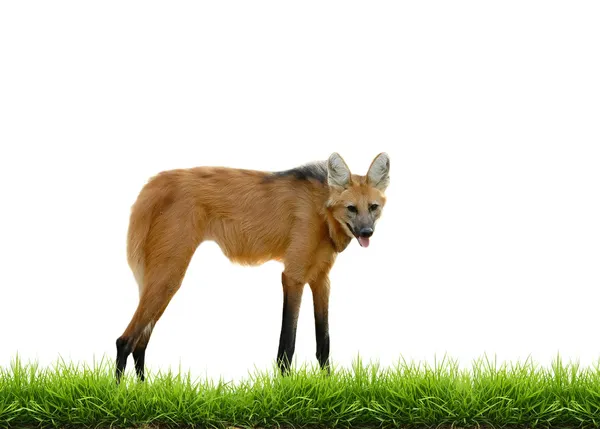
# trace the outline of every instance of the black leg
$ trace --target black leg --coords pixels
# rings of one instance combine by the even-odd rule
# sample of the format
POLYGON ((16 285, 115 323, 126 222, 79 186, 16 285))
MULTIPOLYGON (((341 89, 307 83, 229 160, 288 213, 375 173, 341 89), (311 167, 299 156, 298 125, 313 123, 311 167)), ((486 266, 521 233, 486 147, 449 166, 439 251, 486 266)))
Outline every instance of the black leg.
POLYGON ((298 318, 303 288, 304 285, 298 282, 291 281, 282 274, 282 280, 284 296, 281 333, 277 358, 278 365, 282 375, 286 375, 289 371, 295 349, 295 345, 297 325, 298 318))
POLYGON ((328 321, 326 316, 319 318, 316 314, 315 321, 316 341, 317 347, 316 356, 318 361, 321 368, 327 370, 328 375, 330 372, 329 358, 330 348, 330 341, 328 329, 328 321))
POLYGON ((146 347, 139 347, 134 350, 132 354, 134 359, 135 364, 135 368, 138 379, 143 382, 145 380, 144 371, 144 365, 145 359, 146 347))
POLYGON ((328 319, 328 310, 330 286, 327 274, 322 274, 315 281, 310 284, 313 296, 315 325, 316 343, 316 356, 321 368, 326 370, 329 375, 330 372, 329 354, 330 352, 330 343, 328 319))
POLYGON ((117 384, 119 384, 126 367, 127 359, 131 351, 131 343, 125 338, 121 337, 116 340, 117 353, 116 362, 116 380, 117 384))

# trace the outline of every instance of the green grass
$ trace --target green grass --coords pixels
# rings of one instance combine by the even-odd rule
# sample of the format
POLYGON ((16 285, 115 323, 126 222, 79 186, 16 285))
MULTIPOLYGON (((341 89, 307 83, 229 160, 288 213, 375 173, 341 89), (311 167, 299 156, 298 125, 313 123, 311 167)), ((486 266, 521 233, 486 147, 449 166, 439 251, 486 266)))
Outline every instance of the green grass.
POLYGON ((598 427, 600 423, 600 365, 581 369, 576 363, 563 364, 558 357, 551 367, 543 368, 531 362, 499 365, 484 358, 475 361, 469 370, 460 370, 456 361, 445 359, 431 366, 401 361, 395 367, 383 368, 358 361, 350 368, 335 370, 329 377, 314 369, 301 368, 288 377, 279 377, 276 372, 251 374, 246 380, 234 384, 192 379, 189 374, 158 373, 150 376, 149 382, 139 384, 130 372, 120 387, 115 384, 109 359, 90 365, 76 365, 60 361, 48 368, 41 368, 33 363, 22 363, 17 357, 9 368, 0 368, 0 427, 131 427, 141 425, 216 427, 238 426, 271 428, 284 426, 357 427, 433 427, 443 425, 463 427, 491 426, 550 427, 598 427))

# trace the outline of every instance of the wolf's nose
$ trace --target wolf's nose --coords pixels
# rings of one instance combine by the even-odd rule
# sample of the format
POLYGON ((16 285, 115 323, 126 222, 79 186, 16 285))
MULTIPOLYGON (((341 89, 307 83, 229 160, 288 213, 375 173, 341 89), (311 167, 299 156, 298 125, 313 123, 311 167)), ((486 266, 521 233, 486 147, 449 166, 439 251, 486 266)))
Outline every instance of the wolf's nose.
POLYGON ((372 228, 362 228, 359 233, 360 236, 363 237, 370 237, 372 236, 374 231, 373 230, 372 228))

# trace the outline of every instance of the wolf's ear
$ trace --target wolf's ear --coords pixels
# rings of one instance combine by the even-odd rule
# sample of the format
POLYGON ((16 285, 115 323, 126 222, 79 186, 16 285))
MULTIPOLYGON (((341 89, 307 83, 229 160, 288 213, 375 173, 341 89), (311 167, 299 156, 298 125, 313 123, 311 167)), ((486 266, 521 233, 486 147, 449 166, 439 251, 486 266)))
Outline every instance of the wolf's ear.
POLYGON ((384 152, 376 156, 371 164, 367 174, 368 183, 372 186, 379 190, 383 192, 389 184, 389 178, 390 160, 388 154, 384 152))
POLYGON ((327 163, 328 181, 328 186, 339 187, 345 188, 349 184, 351 176, 350 170, 345 162, 339 154, 336 152, 331 154, 329 158, 327 163))

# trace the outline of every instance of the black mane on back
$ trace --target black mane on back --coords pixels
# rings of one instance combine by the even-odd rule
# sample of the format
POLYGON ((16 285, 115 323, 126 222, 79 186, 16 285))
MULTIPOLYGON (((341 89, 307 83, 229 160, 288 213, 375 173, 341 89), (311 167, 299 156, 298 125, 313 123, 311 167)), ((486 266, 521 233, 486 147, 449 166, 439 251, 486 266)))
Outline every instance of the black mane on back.
POLYGON ((309 163, 295 168, 279 172, 275 172, 274 175, 280 177, 292 176, 299 180, 304 180, 315 179, 323 184, 327 184, 327 168, 326 161, 319 161, 317 162, 309 163))

